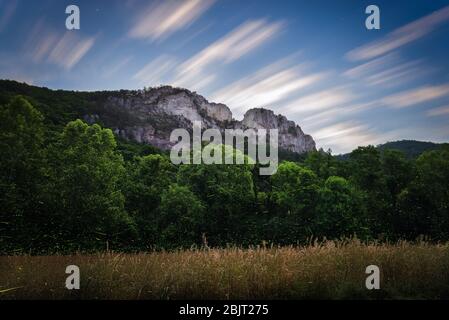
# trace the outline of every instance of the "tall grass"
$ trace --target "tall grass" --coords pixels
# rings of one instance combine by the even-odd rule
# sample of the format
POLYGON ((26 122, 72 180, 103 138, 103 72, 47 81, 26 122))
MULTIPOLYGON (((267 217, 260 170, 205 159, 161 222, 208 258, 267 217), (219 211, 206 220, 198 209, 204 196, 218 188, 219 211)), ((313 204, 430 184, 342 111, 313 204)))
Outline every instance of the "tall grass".
POLYGON ((209 249, 134 254, 106 253, 88 255, 78 254, 67 256, 0 256, 0 299, 445 299, 449 298, 449 244, 437 244, 400 242, 395 244, 363 244, 355 240, 348 241, 316 243, 303 247, 280 247, 244 249, 239 248, 209 249), (72 264, 79 266, 81 271, 81 290, 67 290, 65 286, 65 267, 72 264), (367 290, 365 286, 365 268, 372 264, 379 266, 381 273, 381 290, 367 290))

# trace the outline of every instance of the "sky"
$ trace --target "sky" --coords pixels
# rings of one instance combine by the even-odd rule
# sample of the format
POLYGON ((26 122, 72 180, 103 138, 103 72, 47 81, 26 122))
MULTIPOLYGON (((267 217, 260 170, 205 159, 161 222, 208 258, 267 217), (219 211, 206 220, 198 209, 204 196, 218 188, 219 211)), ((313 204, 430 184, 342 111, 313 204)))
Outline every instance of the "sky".
POLYGON ((449 142, 449 0, 332 1, 204 0, 146 1, 130 0, 72 1, 50 0, 0 0, 0 79, 11 79, 54 89, 95 90, 135 89, 163 85, 183 87, 200 94, 210 101, 224 103, 229 106, 235 118, 240 120, 248 108, 263 107, 286 116, 300 125, 304 132, 313 136, 318 148, 331 149, 334 154, 349 152, 358 146, 404 139, 440 142, 449 142), (366 7, 373 4, 380 8, 380 29, 369 30, 365 27, 366 7), (68 5, 77 5, 80 10, 80 30, 66 30, 66 11, 68 5))

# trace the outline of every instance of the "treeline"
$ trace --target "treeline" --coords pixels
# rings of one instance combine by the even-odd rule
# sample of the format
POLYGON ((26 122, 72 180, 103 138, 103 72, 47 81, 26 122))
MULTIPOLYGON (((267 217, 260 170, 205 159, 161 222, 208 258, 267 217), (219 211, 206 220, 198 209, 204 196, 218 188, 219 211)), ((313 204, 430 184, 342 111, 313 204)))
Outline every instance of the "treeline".
POLYGON ((427 236, 434 240, 449 240, 449 146, 424 153, 416 159, 407 159, 401 152, 394 150, 379 150, 372 146, 358 148, 351 153, 348 160, 341 160, 323 151, 309 153, 303 160, 282 162, 274 176, 260 176, 258 167, 251 165, 173 165, 167 155, 150 147, 117 141, 111 130, 77 120, 68 122, 63 129, 46 125, 43 115, 25 98, 17 96, 0 106, 0 254, 56 252, 90 251, 107 249, 132 251, 162 248, 167 249, 196 246, 255 245, 263 243, 286 244, 304 243, 317 238, 337 238, 355 236, 361 239, 397 240, 427 236))

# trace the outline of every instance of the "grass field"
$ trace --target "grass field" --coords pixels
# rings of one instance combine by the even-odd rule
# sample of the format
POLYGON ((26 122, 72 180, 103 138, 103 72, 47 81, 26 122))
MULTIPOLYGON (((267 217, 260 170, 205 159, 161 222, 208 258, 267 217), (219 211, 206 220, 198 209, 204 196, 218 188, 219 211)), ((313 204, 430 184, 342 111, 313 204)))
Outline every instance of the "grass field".
POLYGON ((133 254, 105 253, 89 255, 78 254, 69 256, 0 256, 0 299, 449 299, 449 244, 407 243, 367 245, 354 240, 346 242, 329 242, 300 247, 264 248, 244 249, 236 248, 195 250, 133 254), (81 290, 66 290, 65 285, 65 267, 72 264, 79 266, 81 273, 81 290), (380 290, 367 290, 365 286, 365 268, 372 264, 379 266, 381 271, 380 290))

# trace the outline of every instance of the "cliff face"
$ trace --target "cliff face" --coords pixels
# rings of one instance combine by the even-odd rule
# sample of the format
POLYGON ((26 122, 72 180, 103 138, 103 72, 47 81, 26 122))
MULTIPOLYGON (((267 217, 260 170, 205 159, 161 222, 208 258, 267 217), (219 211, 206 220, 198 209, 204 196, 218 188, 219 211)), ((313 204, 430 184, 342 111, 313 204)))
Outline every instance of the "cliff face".
POLYGON ((107 96, 98 114, 90 114, 85 116, 85 120, 92 123, 100 121, 114 130, 116 134, 124 138, 153 145, 163 149, 169 149, 172 145, 169 140, 170 134, 173 129, 180 128, 191 130, 193 121, 201 121, 203 129, 210 128, 223 129, 279 129, 279 148, 298 153, 315 150, 315 143, 311 136, 304 134, 300 127, 282 115, 275 115, 273 111, 259 108, 247 111, 242 121, 233 120, 231 110, 225 104, 210 103, 203 97, 189 90, 165 86, 141 91, 121 91, 107 96))
POLYGON ((285 116, 279 115, 275 115, 273 111, 261 108, 249 109, 245 114, 244 118, 238 125, 242 127, 242 129, 250 128, 257 129, 278 129, 279 137, 279 148, 298 153, 302 153, 315 150, 315 143, 312 137, 309 135, 304 134, 301 128, 292 121, 288 120, 285 116))

